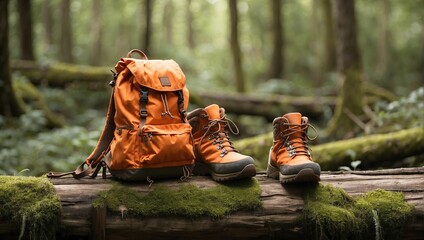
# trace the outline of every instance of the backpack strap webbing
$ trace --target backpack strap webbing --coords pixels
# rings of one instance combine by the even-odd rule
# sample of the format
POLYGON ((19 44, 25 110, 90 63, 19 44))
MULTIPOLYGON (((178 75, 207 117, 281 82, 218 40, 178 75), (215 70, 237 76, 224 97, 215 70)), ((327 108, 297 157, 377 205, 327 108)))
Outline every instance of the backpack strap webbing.
POLYGON ((141 129, 146 123, 146 119, 148 115, 148 113, 146 107, 146 106, 148 102, 148 89, 144 87, 141 87, 140 90, 139 109, 140 120, 138 134, 140 137, 142 133, 141 130, 141 129))
POLYGON ((57 178, 68 175, 72 175, 73 177, 78 179, 87 176, 93 177, 94 178, 102 167, 106 167, 103 161, 101 161, 104 156, 109 150, 109 146, 114 136, 115 127, 114 118, 115 113, 114 94, 114 89, 113 87, 109 103, 108 108, 105 124, 98 142, 94 150, 82 164, 77 167, 74 171, 65 173, 49 172, 47 177, 53 178, 57 178), (84 170, 85 164, 87 166, 84 170))
POLYGON ((187 122, 186 119, 186 111, 184 109, 184 98, 183 91, 181 90, 179 90, 175 93, 177 93, 178 99, 178 106, 180 115, 182 122, 187 122))

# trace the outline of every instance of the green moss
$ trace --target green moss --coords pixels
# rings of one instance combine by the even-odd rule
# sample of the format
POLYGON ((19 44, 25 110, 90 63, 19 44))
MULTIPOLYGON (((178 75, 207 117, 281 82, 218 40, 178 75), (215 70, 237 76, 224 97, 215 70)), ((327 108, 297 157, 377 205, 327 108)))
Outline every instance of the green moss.
POLYGON ((400 238, 404 226, 411 217, 414 210, 412 206, 405 202, 404 197, 402 193, 393 192, 382 190, 376 190, 369 192, 362 196, 354 199, 343 190, 329 185, 320 185, 309 190, 305 196, 305 205, 303 215, 300 220, 304 227, 309 239, 378 239, 382 237, 384 239, 395 239, 400 238))
POLYGON ((61 208, 61 203, 58 197, 55 193, 53 185, 46 178, 24 177, 0 176, 0 218, 21 226, 29 226, 30 234, 31 239, 55 239, 56 228, 60 220, 61 208))
POLYGON ((372 212, 374 210, 377 215, 378 220, 383 232, 384 239, 388 239, 396 237, 400 237, 405 225, 413 216, 414 207, 405 203, 404 196, 402 193, 396 192, 392 192, 381 190, 377 190, 369 192, 356 200, 356 215, 360 216, 366 220, 368 231, 375 234, 375 226, 376 224, 375 217, 372 212))
POLYGON ((261 206, 261 202, 259 198, 261 190, 259 185, 256 179, 251 179, 225 184, 219 184, 218 186, 206 189, 202 189, 192 184, 185 184, 175 190, 164 186, 156 186, 148 194, 144 194, 124 186, 118 185, 113 186, 110 190, 101 192, 98 198, 94 200, 93 205, 95 207, 107 206, 108 210, 119 213, 125 210, 126 215, 137 217, 166 216, 180 216, 193 218, 204 216, 209 216, 213 218, 221 218, 230 213, 240 210, 252 210, 261 206))

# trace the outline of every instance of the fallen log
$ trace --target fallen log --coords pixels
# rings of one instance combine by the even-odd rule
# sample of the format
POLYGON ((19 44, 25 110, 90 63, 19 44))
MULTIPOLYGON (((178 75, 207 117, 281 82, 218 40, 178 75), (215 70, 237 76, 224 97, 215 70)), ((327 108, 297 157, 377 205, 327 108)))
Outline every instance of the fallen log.
MULTIPOLYGON (((233 93, 220 94, 204 92, 192 91, 190 94, 190 103, 203 107, 215 103, 225 108, 228 113, 241 114, 257 116, 262 116, 271 121, 275 117, 280 115, 284 112, 300 111, 312 118, 318 118, 322 116, 325 108, 322 106, 327 106, 334 107, 335 97, 311 97, 272 95, 269 94, 261 96, 248 95, 233 93)), ((94 88, 104 88, 112 78, 110 68, 87 66, 63 63, 45 64, 40 64, 32 61, 18 60, 14 60, 11 64, 12 71, 17 72, 27 77, 33 83, 37 85, 41 84, 54 87, 59 87, 63 88, 70 85, 88 85, 94 88)))
POLYGON ((226 112, 234 114, 260 116, 265 117, 268 121, 272 121, 276 117, 288 112, 301 112, 312 119, 317 119, 323 116, 326 107, 334 108, 336 97, 312 96, 293 96, 269 94, 263 95, 257 94, 225 93, 191 91, 190 94, 190 103, 203 107, 215 103, 224 108, 225 108, 226 112))
MULTIPOLYGON (((417 127, 415 128, 407 129, 384 134, 375 134, 351 139, 343 140, 312 146, 311 145, 313 159, 320 164, 323 170, 337 170, 341 166, 349 166, 352 161, 361 160, 360 168, 365 169, 371 169, 383 166, 395 166, 401 159, 412 156, 419 155, 424 153, 424 127, 417 127)), ((269 151, 273 141, 272 137, 272 133, 267 133, 261 135, 236 141, 234 144, 239 151, 256 159, 258 167, 262 169, 266 168, 269 151)))
MULTIPOLYGON (((98 239, 134 239, 142 237, 146 239, 217 239, 221 238, 230 239, 254 239, 268 237, 291 239, 304 239, 305 227, 297 220, 302 214, 304 203, 302 196, 308 188, 308 184, 290 185, 282 185, 277 181, 266 177, 264 173, 258 173, 256 178, 261 188, 260 199, 262 203, 262 208, 252 211, 237 212, 220 219, 215 220, 205 217, 193 219, 181 217, 149 217, 141 218, 123 217, 119 214, 112 214, 104 208, 93 209, 92 202, 101 192, 112 188, 115 183, 109 179, 85 179, 77 180, 69 178, 51 180, 62 204, 62 213, 61 217, 62 231, 61 235, 69 239, 85 239, 89 238, 98 239)), ((406 201, 415 207, 414 212, 415 220, 408 223, 402 239, 420 239, 424 234, 424 167, 409 169, 395 169, 379 171, 337 172, 323 172, 321 184, 330 185, 342 188, 352 196, 359 196, 371 190, 380 189, 403 193, 406 201)), ((0 235, 2 239, 16 239, 19 227, 0 221, 0 235)), ((203 188, 208 188, 218 185, 208 177, 193 177, 187 182, 203 188)), ((149 192, 149 183, 126 183, 125 185, 139 192, 149 192)), ((169 187, 177 187, 188 183, 172 180, 167 180, 154 183, 154 185, 165 185, 169 187)))
POLYGON ((112 78, 110 70, 113 68, 79 65, 64 63, 44 64, 40 64, 36 62, 23 60, 15 60, 11 62, 11 70, 14 72, 18 72, 29 79, 33 84, 64 88, 66 86, 79 84, 88 85, 92 85, 97 88, 104 88, 112 78))

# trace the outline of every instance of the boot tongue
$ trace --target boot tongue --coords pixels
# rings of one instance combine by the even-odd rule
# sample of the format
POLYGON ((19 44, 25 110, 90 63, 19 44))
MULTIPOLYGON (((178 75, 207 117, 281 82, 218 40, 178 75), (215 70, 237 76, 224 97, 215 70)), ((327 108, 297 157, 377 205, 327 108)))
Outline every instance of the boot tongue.
POLYGON ((219 106, 217 104, 213 104, 211 105, 206 107, 205 110, 207 113, 210 120, 217 120, 221 118, 219 106))
MULTIPOLYGON (((286 118, 290 124, 301 124, 302 120, 302 116, 300 113, 294 112, 296 113, 290 113, 283 115, 283 118, 286 118)), ((290 126, 288 127, 294 131, 295 132, 291 135, 292 139, 294 137, 301 137, 302 135, 301 127, 299 126, 290 126)))
POLYGON ((288 113, 282 116, 287 119, 289 123, 294 124, 301 124, 301 117, 302 117, 300 113, 294 112, 296 113, 288 113))

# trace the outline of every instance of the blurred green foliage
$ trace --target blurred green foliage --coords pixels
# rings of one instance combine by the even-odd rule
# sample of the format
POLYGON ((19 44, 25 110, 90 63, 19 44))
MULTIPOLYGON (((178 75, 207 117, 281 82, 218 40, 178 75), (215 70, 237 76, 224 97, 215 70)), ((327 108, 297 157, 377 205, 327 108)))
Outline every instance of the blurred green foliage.
POLYGON ((29 169, 29 171, 23 172, 22 175, 38 176, 49 171, 71 171, 87 157, 95 147, 105 120, 109 93, 104 91, 96 92, 91 91, 87 96, 87 90, 81 89, 68 89, 66 90, 43 88, 42 92, 50 108, 57 114, 64 116, 69 126, 63 128, 50 130, 47 126, 47 121, 42 111, 29 104, 26 113, 17 119, 8 119, 0 116, 0 174, 15 175, 23 169, 29 169))
POLYGON ((399 100, 388 103, 389 102, 377 102, 374 107, 374 111, 373 111, 376 115, 374 121, 373 120, 374 126, 373 127, 379 132, 387 132, 399 130, 407 128, 415 127, 420 126, 424 126, 424 86, 416 90, 411 92, 408 96, 400 98, 399 100))

